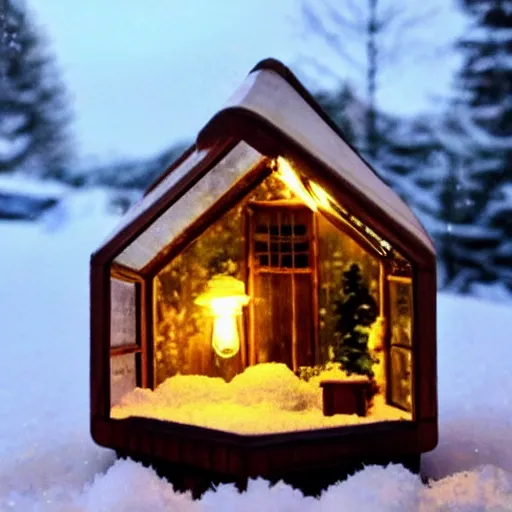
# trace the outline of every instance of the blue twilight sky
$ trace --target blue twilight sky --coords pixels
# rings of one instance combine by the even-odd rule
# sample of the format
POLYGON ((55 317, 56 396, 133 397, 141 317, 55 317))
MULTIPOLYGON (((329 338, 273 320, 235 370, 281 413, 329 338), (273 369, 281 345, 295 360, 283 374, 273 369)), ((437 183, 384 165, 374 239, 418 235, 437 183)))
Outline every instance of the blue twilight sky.
MULTIPOLYGON (((80 156, 87 159, 109 160, 118 157, 152 156, 181 139, 191 139, 212 114, 220 107, 258 61, 270 56, 280 59, 295 70, 304 55, 312 52, 323 65, 334 66, 339 75, 348 78, 356 85, 361 84, 359 74, 345 63, 337 60, 318 43, 305 39, 299 20, 296 0, 142 0, 26 0, 50 40, 71 95, 76 118, 74 127, 80 156)), ((461 18, 453 13, 450 0, 427 0, 441 7, 439 15, 424 25, 407 45, 436 44, 442 49, 434 57, 426 58, 419 52, 390 66, 383 78, 383 87, 379 100, 382 107, 395 112, 413 113, 427 107, 436 96, 447 94, 456 60, 451 52, 445 50, 463 27, 461 18)))

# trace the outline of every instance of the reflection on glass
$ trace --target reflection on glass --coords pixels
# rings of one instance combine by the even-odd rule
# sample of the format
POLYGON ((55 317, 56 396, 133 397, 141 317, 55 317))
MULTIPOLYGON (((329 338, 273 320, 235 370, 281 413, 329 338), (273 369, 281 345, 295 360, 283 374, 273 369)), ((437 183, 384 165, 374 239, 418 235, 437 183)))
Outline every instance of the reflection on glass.
POLYGON ((115 279, 111 279, 111 325, 111 329, 110 341, 112 347, 133 345, 137 342, 136 333, 136 284, 115 279))
POLYGON ((409 411, 412 407, 412 320, 413 316, 412 305, 412 282, 411 278, 389 276, 391 339, 391 375, 392 381, 390 398, 392 402, 409 411))
POLYGON ((137 384, 136 365, 136 354, 126 354, 117 356, 111 358, 110 363, 110 379, 111 387, 110 391, 111 399, 111 405, 113 406, 118 404, 123 396, 132 391, 137 384))
POLYGON ((390 297, 392 306, 391 315, 393 328, 392 329, 392 344, 407 346, 411 347, 412 331, 412 311, 411 282, 396 282, 390 281, 390 297))
POLYGON ((393 376, 391 388, 391 393, 393 402, 407 410, 411 410, 412 404, 412 396, 411 391, 412 381, 412 364, 411 351, 402 347, 392 346, 391 349, 391 364, 393 376))

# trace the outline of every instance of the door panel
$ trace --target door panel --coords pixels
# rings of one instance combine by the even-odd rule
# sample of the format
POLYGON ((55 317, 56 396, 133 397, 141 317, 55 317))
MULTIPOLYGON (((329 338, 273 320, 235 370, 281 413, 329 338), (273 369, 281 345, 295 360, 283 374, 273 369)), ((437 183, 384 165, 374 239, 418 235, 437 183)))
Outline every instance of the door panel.
POLYGON ((291 280, 289 275, 265 273, 259 275, 255 282, 254 306, 255 320, 256 357, 258 363, 269 362, 279 362, 284 363, 291 367, 292 361, 292 325, 291 321, 292 315, 292 304, 290 300, 291 290, 291 280))
POLYGON ((252 296, 250 344, 251 364, 266 362, 283 362, 293 370, 299 366, 312 364, 314 355, 313 308, 313 282, 312 231, 313 221, 312 212, 302 205, 289 206, 252 203, 249 208, 249 287, 252 296))
POLYGON ((314 348, 313 337, 312 298, 313 290, 311 274, 292 274, 292 279, 294 280, 295 296, 296 329, 297 345, 297 366, 304 366, 311 365, 314 359, 313 346, 314 348))

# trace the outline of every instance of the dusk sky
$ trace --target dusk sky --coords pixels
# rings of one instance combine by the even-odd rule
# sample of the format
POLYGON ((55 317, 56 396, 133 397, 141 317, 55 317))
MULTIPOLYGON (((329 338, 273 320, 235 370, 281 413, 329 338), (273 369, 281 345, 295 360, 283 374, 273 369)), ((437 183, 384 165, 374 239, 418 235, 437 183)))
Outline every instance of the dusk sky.
MULTIPOLYGON (((297 0, 151 0, 88 0, 84 3, 65 0, 26 0, 48 37, 73 100, 79 156, 107 161, 120 157, 153 156, 180 140, 190 140, 215 111, 219 109, 254 65, 264 57, 276 57, 298 72, 302 56, 312 52, 322 64, 335 68, 338 75, 349 79, 361 88, 360 75, 348 65, 333 58, 322 46, 304 38, 297 7, 297 0)), ((383 87, 379 99, 381 106, 393 112, 413 113, 428 108, 434 96, 447 94, 454 65, 453 55, 446 50, 434 58, 423 58, 420 51, 416 57, 401 60, 383 76, 383 87)), ((462 27, 460 17, 453 14, 448 0, 429 0, 442 6, 441 15, 420 29, 411 44, 434 41, 446 49, 462 27)))

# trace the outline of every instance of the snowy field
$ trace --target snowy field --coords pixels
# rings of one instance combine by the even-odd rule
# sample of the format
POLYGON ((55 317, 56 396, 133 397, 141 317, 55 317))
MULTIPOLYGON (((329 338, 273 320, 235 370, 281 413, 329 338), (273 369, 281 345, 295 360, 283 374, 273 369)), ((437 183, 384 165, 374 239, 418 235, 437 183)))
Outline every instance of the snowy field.
POLYGON ((0 223, 1 250, 0 311, 1 340, 0 367, 0 511, 30 512, 171 511, 448 511, 512 511, 512 305, 488 303, 440 294, 438 335, 439 355, 440 440, 438 448, 423 457, 423 473, 433 479, 428 487, 401 466, 369 467, 328 490, 318 499, 306 498, 286 485, 272 487, 260 480, 251 483, 247 492, 240 494, 230 486, 222 486, 195 502, 186 494, 175 494, 171 485, 156 476, 154 472, 128 460, 116 461, 112 452, 94 445, 89 436, 88 419, 89 342, 88 335, 88 263, 90 254, 118 220, 104 213, 105 196, 100 190, 69 198, 68 209, 40 224, 0 223))

